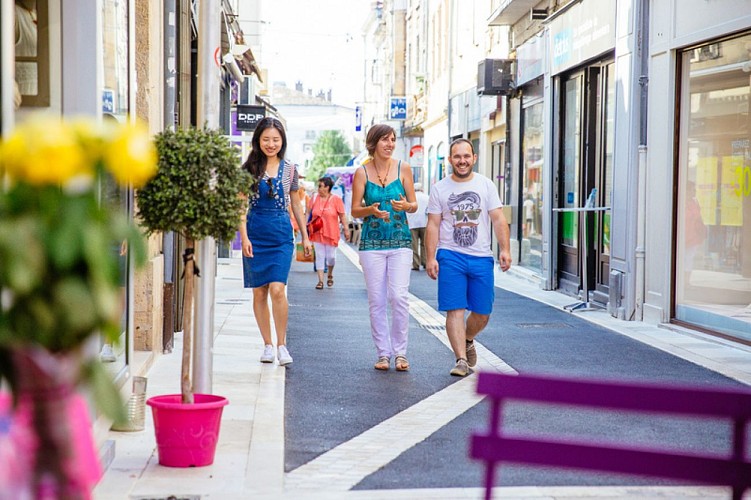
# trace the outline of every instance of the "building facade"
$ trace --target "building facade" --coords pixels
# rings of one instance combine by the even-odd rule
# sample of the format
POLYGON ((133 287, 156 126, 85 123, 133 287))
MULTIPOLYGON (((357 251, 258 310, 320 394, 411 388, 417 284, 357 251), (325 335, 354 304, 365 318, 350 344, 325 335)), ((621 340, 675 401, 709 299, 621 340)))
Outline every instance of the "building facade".
POLYGON ((409 1, 407 13, 407 90, 415 111, 407 114, 406 129, 421 139, 426 157, 422 180, 429 186, 447 174, 446 147, 456 137, 470 138, 478 152, 478 171, 494 179, 509 217, 515 270, 548 290, 558 290, 581 301, 573 307, 602 307, 619 319, 692 327, 747 343, 751 338, 749 211, 749 97, 751 6, 748 1, 602 0, 504 0, 458 3, 451 0, 409 1), (513 83, 489 92, 477 71, 480 63, 512 64, 513 83), (422 67, 418 36, 428 41, 422 67), (474 65, 477 84, 467 77, 474 65))

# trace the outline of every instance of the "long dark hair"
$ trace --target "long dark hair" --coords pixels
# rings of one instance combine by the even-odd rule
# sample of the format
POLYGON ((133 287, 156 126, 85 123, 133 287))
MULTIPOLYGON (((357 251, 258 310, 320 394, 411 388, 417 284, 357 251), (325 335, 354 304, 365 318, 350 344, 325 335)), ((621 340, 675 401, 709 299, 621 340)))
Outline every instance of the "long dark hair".
POLYGON ((269 128, 275 128, 280 133, 282 140, 282 146, 277 155, 283 162, 287 144, 287 138, 282 124, 278 119, 271 117, 266 117, 258 122, 253 135, 251 143, 251 152, 242 167, 249 172, 253 178, 253 184, 251 188, 253 192, 257 192, 259 181, 266 171, 267 159, 260 146, 260 138, 263 132, 269 128))

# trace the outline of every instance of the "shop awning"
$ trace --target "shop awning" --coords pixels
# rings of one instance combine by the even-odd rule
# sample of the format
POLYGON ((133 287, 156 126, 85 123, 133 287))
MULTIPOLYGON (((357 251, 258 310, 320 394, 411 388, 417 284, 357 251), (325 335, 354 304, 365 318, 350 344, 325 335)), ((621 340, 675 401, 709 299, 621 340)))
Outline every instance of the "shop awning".
POLYGON ((540 0, 503 0, 491 15, 488 20, 488 26, 509 26, 514 24, 524 16, 529 14, 530 10, 538 4, 540 0))
POLYGON ((249 76, 255 74, 262 83, 261 71, 249 46, 245 43, 243 31, 237 21, 237 17, 228 1, 222 0, 222 15, 221 49, 223 55, 230 54, 234 57, 236 63, 242 74, 249 76))

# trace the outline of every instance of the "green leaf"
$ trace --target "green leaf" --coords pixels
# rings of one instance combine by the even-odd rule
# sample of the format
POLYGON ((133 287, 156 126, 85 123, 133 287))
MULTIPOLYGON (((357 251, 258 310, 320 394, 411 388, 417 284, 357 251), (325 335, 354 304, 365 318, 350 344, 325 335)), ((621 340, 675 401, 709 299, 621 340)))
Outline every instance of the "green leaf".
POLYGON ((127 422, 128 417, 125 403, 122 398, 110 375, 99 361, 94 360, 85 364, 83 368, 83 380, 92 392, 93 399, 98 409, 107 417, 115 422, 121 424, 127 422))

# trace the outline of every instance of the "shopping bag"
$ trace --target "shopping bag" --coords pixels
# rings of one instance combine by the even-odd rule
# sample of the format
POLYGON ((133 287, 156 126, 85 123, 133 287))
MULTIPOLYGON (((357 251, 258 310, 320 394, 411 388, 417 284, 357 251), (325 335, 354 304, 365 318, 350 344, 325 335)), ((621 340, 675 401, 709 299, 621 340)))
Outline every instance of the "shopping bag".
POLYGON ((303 243, 296 243, 296 248, 295 257, 296 261, 301 262, 314 262, 315 256, 314 248, 311 248, 310 255, 306 256, 304 250, 303 243))

